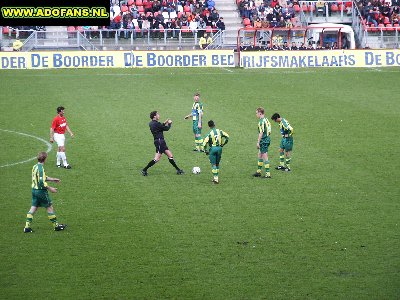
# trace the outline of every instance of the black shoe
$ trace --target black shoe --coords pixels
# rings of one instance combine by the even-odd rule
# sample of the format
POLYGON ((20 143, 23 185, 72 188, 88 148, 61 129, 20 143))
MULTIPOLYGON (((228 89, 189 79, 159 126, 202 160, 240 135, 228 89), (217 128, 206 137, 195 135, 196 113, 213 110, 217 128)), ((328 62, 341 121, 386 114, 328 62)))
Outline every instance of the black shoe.
POLYGON ((148 174, 146 170, 141 170, 141 174, 144 176, 148 176, 148 174))
POLYGON ((257 173, 255 173, 251 176, 256 177, 261 177, 261 173, 255 172, 257 173))
POLYGON ((24 228, 24 233, 29 233, 33 232, 31 228, 24 228))
POLYGON ((69 165, 63 167, 66 169, 70 169, 73 168, 69 165))
POLYGON ((275 168, 277 170, 285 170, 285 167, 280 165, 275 168))
POLYGON ((177 175, 183 175, 184 173, 184 171, 180 169, 178 170, 177 171, 177 175))
POLYGON ((286 172, 291 172, 291 169, 286 167, 284 170, 286 172))
POLYGON ((63 224, 59 224, 53 229, 56 231, 61 231, 65 229, 67 225, 63 224))
POLYGON ((217 184, 219 184, 219 181, 214 179, 213 178, 212 183, 217 184))
POLYGON ((57 168, 61 168, 61 165, 60 164, 55 166, 57 166, 57 168))

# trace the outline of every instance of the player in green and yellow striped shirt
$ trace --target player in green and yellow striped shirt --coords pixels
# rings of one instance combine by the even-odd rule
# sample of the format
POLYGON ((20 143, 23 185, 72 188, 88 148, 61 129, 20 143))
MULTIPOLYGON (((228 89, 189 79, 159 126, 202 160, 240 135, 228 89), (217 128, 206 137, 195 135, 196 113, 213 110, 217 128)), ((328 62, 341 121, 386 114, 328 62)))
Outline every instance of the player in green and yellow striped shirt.
POLYGON ((203 144, 202 144, 207 155, 209 155, 209 158, 212 168, 213 179, 212 182, 218 185, 219 181, 219 164, 221 159, 222 153, 222 147, 228 143, 229 139, 229 135, 225 132, 219 129, 215 128, 214 121, 211 120, 207 123, 211 130, 204 139, 203 144), (210 148, 208 152, 208 147, 210 148))
POLYGON ((54 210, 51 199, 48 192, 56 193, 57 189, 48 185, 47 182, 52 182, 59 183, 61 179, 49 177, 46 174, 43 166, 47 157, 47 152, 40 152, 37 158, 38 162, 32 169, 32 205, 27 215, 26 220, 26 224, 24 228, 24 232, 28 233, 32 232, 31 225, 33 218, 33 216, 36 211, 38 207, 45 207, 48 213, 48 217, 50 221, 53 225, 55 231, 60 231, 65 229, 66 225, 58 223, 54 210))
POLYGON ((265 171, 265 176, 262 178, 271 178, 270 171, 270 163, 268 157, 268 148, 270 144, 271 125, 269 121, 265 116, 265 112, 264 108, 260 107, 256 109, 256 115, 259 120, 258 125, 258 132, 257 149, 259 149, 258 156, 258 167, 256 173, 252 175, 255 177, 261 177, 262 169, 264 165, 265 171))
POLYGON ((271 118, 273 120, 277 123, 279 123, 280 130, 282 137, 280 145, 280 165, 275 169, 290 172, 291 170, 290 166, 291 160, 291 155, 293 147, 293 132, 294 132, 293 128, 286 119, 282 118, 278 113, 274 113, 271 118))
POLYGON ((188 119, 192 116, 193 124, 193 131, 195 138, 195 148, 192 150, 202 152, 204 151, 202 144, 203 144, 203 140, 201 136, 202 125, 203 111, 203 105, 201 101, 200 103, 200 93, 195 93, 194 98, 194 102, 192 106, 192 113, 184 117, 184 119, 188 119))

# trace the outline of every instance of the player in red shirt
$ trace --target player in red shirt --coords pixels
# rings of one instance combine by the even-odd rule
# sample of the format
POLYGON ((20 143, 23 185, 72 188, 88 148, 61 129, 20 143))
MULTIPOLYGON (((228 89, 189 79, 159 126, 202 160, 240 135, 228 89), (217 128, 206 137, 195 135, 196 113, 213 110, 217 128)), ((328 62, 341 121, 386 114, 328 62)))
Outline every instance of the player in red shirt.
POLYGON ((72 138, 74 135, 70 129, 66 120, 64 116, 64 107, 61 106, 57 108, 57 116, 53 120, 52 125, 50 129, 50 143, 56 142, 58 146, 57 157, 57 167, 61 167, 61 159, 63 162, 63 166, 67 169, 71 169, 71 167, 68 163, 66 158, 65 149, 65 131, 67 130, 72 138))

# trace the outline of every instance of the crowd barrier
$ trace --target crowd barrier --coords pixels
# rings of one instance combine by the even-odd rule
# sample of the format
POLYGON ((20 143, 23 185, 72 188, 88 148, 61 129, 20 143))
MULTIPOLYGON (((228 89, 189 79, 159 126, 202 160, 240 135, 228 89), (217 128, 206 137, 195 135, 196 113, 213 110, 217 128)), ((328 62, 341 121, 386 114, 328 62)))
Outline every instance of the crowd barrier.
POLYGON ((240 59, 237 59, 237 54, 232 50, 210 50, 188 51, 72 51, 47 52, 0 52, 0 63, 1 69, 31 69, 76 68, 142 68, 165 67, 230 67, 257 68, 300 68, 323 67, 375 67, 400 66, 400 50, 336 50, 314 51, 278 51, 240 52, 240 59))

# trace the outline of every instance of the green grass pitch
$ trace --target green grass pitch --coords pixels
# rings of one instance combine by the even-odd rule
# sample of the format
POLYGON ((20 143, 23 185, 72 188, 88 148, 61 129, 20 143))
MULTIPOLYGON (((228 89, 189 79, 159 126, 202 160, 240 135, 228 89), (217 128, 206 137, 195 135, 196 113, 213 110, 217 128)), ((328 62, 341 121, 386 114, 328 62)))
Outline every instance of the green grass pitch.
MULTIPOLYGON (((400 219, 399 158, 400 68, 363 69, 246 70, 245 69, 200 69, 36 70, 0 71, 0 166, 27 160, 48 147, 41 141, 4 130, 28 134, 48 140, 51 121, 59 105, 66 106, 66 116, 76 138, 67 137, 67 157, 73 169, 56 169, 54 145, 47 162, 46 171, 49 176, 60 178, 59 193, 52 196, 59 221, 70 225, 65 232, 53 232, 43 208, 35 215, 32 234, 23 234, 23 228, 31 197, 30 174, 34 161, 0 168, 1 193, 0 226, 0 298, 5 299, 311 299, 400 299, 400 219), (259 106, 265 107, 268 119, 276 111, 288 119, 295 129, 292 174, 273 170, 271 181, 252 178, 257 166, 257 121, 254 110, 259 106), (223 151, 219 185, 213 185, 210 165, 206 155, 192 152, 194 143, 190 120, 182 120, 191 110, 193 95, 197 90, 201 92, 206 121, 213 119, 219 128, 230 134, 230 141, 223 151), (165 136, 177 162, 187 173, 178 177, 165 157, 149 171, 149 177, 140 176, 140 171, 154 155, 153 140, 148 128, 149 112, 159 110, 162 119, 171 118, 175 123, 165 136), (193 166, 199 166, 202 171, 199 175, 190 174, 193 166)), ((278 164, 279 129, 273 122, 270 158, 273 168, 278 164)))

